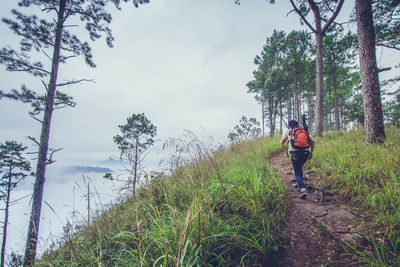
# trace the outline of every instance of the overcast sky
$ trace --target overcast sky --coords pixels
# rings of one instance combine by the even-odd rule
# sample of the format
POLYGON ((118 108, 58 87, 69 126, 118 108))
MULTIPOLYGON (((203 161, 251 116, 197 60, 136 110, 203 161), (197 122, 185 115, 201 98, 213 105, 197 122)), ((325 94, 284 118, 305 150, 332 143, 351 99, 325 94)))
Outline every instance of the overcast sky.
MULTIPOLYGON (((244 85, 252 79, 252 72, 255 68, 253 60, 261 51, 266 39, 275 29, 289 32, 295 29, 306 29, 295 14, 285 15, 291 10, 288 1, 278 1, 274 6, 263 0, 243 0, 240 6, 234 5, 234 0, 155 0, 137 9, 125 4, 122 11, 113 11, 113 21, 111 25, 115 39, 114 48, 109 49, 101 39, 92 44, 96 69, 85 66, 83 59, 76 59, 60 67, 59 80, 88 78, 96 81, 62 89, 77 101, 77 107, 56 111, 53 117, 51 132, 51 146, 64 149, 55 155, 57 162, 51 168, 63 165, 87 165, 98 166, 110 156, 118 154, 117 147, 113 142, 113 136, 119 133, 118 125, 126 123, 126 118, 135 113, 144 113, 158 128, 158 143, 148 158, 152 165, 158 158, 161 143, 167 138, 180 136, 185 128, 202 135, 210 135, 222 142, 231 129, 235 126, 243 115, 260 119, 260 107, 244 85)), ((41 126, 27 115, 29 106, 2 99, 0 103, 0 142, 12 139, 29 144, 25 137, 29 135, 39 137, 41 126)), ((18 89, 22 83, 41 91, 41 83, 26 75, 6 72, 4 66, 0 66, 1 90, 18 89)), ((393 66, 399 62, 399 54, 378 49, 378 59, 382 67, 393 66)), ((1 35, 0 46, 11 45, 16 47, 16 37, 1 23, 0 28, 1 35)), ((15 4, 16 0, 2 0, 1 17, 10 17, 10 8, 15 4)), ((352 1, 347 1, 340 20, 347 19, 352 7, 352 1)), ((45 200, 56 204, 57 194, 45 194, 45 200)), ((384 75, 396 75, 397 69, 384 75)))

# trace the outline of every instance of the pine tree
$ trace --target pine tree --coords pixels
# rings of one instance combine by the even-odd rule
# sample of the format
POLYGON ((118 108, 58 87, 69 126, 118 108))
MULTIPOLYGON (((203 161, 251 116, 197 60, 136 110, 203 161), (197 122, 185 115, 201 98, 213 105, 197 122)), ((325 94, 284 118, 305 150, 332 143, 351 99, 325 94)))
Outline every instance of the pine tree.
POLYGON ((0 143, 0 200, 3 200, 5 203, 5 210, 3 230, 3 236, 1 252, 1 267, 3 267, 5 263, 5 253, 7 234, 7 229, 8 223, 11 191, 16 187, 19 182, 26 178, 30 173, 31 167, 29 161, 22 156, 27 147, 25 147, 21 144, 14 141, 7 141, 4 143, 0 143))
POLYGON ((134 114, 127 118, 127 123, 124 125, 119 125, 122 135, 118 135, 114 136, 114 141, 118 146, 121 152, 121 161, 124 157, 131 163, 133 168, 132 172, 133 176, 132 187, 132 192, 134 196, 136 192, 136 185, 138 181, 139 177, 138 172, 140 170, 141 164, 145 156, 145 153, 150 146, 154 144, 155 140, 153 139, 156 135, 157 127, 153 125, 149 119, 147 119, 143 112, 139 114, 134 114))
MULTIPOLYGON (((354 47, 357 39, 355 35, 354 35, 349 32, 344 36, 342 30, 338 29, 327 35, 324 39, 324 54, 326 65, 325 67, 326 69, 327 82, 333 90, 334 102, 335 129, 339 131, 341 127, 340 126, 338 94, 338 88, 341 80, 340 75, 338 75, 341 68, 350 66, 354 63, 355 59, 355 51, 354 47)), ((328 110, 329 116, 330 116, 332 110, 328 110)), ((329 103, 331 100, 329 94, 329 103)))
POLYGON ((300 8, 295 4, 293 0, 289 0, 295 11, 301 18, 301 19, 315 35, 316 41, 316 111, 315 134, 322 137, 323 131, 323 61, 323 38, 330 25, 333 23, 340 11, 343 4, 344 0, 335 1, 325 0, 319 2, 312 0, 300 0, 300 8), (313 13, 315 27, 307 20, 306 16, 310 9, 313 13), (330 18, 325 15, 329 13, 331 13, 330 18), (332 4, 337 6, 332 6, 332 4), (324 20, 325 24, 323 25, 324 20))
POLYGON ((385 135, 383 120, 383 115, 380 90, 379 77, 379 71, 377 65, 375 47, 375 35, 371 0, 356 0, 356 8, 357 28, 359 48, 359 57, 363 91, 365 136, 365 140, 370 143, 379 143, 384 141, 385 135))
MULTIPOLYGON (((8 71, 26 72, 41 79, 46 93, 39 95, 24 85, 22 86, 21 91, 14 90, 10 93, 3 93, 4 96, 29 103, 33 106, 33 111, 29 114, 42 124, 40 139, 35 141, 39 146, 36 174, 28 233, 24 261, 24 266, 32 266, 35 260, 45 179, 46 166, 53 161, 49 157, 49 144, 52 116, 55 109, 66 106, 74 106, 73 99, 57 90, 63 86, 76 84, 88 80, 84 79, 74 80, 58 83, 58 76, 60 63, 65 63, 70 59, 80 56, 83 56, 87 65, 95 67, 91 48, 88 42, 82 40, 68 29, 75 29, 66 23, 72 20, 77 23, 83 24, 90 37, 91 41, 95 41, 104 35, 108 46, 112 47, 113 38, 109 25, 112 19, 110 13, 105 9, 109 4, 113 4, 119 9, 121 0, 20 0, 18 4, 20 9, 26 8, 30 10, 35 9, 40 10, 38 15, 26 15, 19 10, 12 10, 14 19, 5 18, 1 20, 17 35, 21 38, 20 46, 18 50, 8 46, 0 49, 0 63, 5 65, 8 71), (49 61, 48 65, 41 61, 34 61, 38 56, 49 61), (43 111, 43 119, 36 118, 43 111), (80 20, 73 20, 76 16, 80 20), (48 82, 43 81, 47 78, 48 82)), ((135 6, 149 2, 148 0, 132 0, 135 6)))

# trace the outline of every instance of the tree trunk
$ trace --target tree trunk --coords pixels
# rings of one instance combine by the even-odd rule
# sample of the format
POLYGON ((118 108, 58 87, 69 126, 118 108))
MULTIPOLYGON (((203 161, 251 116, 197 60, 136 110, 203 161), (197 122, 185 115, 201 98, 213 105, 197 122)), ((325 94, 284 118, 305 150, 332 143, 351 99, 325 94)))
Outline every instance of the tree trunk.
POLYGON ((278 98, 276 97, 274 102, 273 111, 273 128, 274 128, 273 132, 275 135, 276 121, 276 116, 278 112, 278 98))
POLYGON ((279 102, 280 114, 280 133, 282 136, 283 130, 283 125, 282 110, 282 100, 281 98, 279 102))
POLYGON ((135 156, 134 168, 134 172, 133 187, 133 196, 135 196, 136 192, 137 173, 138 167, 139 161, 138 163, 139 158, 138 155, 139 139, 139 134, 136 138, 135 156))
POLYGON ((333 75, 328 75, 328 83, 327 82, 328 88, 328 130, 332 130, 332 114, 331 109, 332 111, 331 98, 331 88, 332 84, 330 82, 329 84, 329 80, 330 78, 331 82, 333 81, 332 77, 329 77, 333 75))
POLYGON ((262 102, 262 133, 264 138, 265 134, 265 118, 264 109, 265 111, 264 106, 265 104, 263 100, 262 102))
POLYGON ((309 128, 309 132, 310 134, 313 130, 313 118, 312 101, 312 97, 310 94, 308 97, 308 117, 309 119, 308 124, 309 128))
POLYGON ((28 234, 26 244, 24 260, 24 266, 33 266, 35 261, 38 238, 42 202, 43 196, 47 158, 49 144, 51 120, 53 111, 53 107, 56 88, 61 46, 64 17, 66 2, 68 0, 60 0, 54 46, 50 79, 47 92, 46 103, 42 125, 39 150, 38 160, 36 172, 36 178, 32 200, 32 208, 29 223, 28 234))
POLYGON ((274 134, 274 128, 275 128, 273 124, 273 99, 269 98, 268 100, 268 104, 267 108, 268 112, 269 120, 270 136, 272 137, 274 134))
POLYGON ((295 120, 297 119, 296 104, 296 93, 294 92, 292 99, 292 110, 293 108, 292 113, 292 119, 295 120))
POLYGON ((5 203, 5 215, 3 229, 3 235, 1 253, 1 267, 4 267, 5 261, 5 251, 6 245, 7 231, 9 215, 10 194, 11 192, 12 172, 13 159, 12 157, 10 164, 9 173, 9 177, 7 187, 7 191, 5 203))
POLYGON ((299 116, 299 121, 301 121, 301 115, 303 114, 302 109, 302 97, 301 99, 302 86, 303 86, 301 81, 301 77, 298 76, 298 91, 299 107, 299 112, 298 110, 299 116))
POLYGON ((297 121, 300 121, 299 110, 299 91, 298 86, 299 88, 298 82, 298 78, 297 67, 295 64, 295 90, 294 94, 295 100, 294 98, 295 104, 295 112, 294 110, 295 117, 297 121))
POLYGON ((334 97, 335 115, 335 129, 338 131, 340 131, 340 126, 339 109, 338 104, 337 87, 337 82, 336 67, 334 63, 333 68, 333 83, 334 97))
POLYGON ((363 91, 364 113, 365 137, 366 142, 372 143, 383 142, 385 138, 385 134, 383 120, 383 116, 380 92, 379 77, 376 59, 375 44, 375 37, 372 10, 372 4, 371 0, 356 0, 356 8, 357 28, 359 48, 359 57, 363 91))
POLYGON ((316 37, 316 49, 317 53, 316 58, 316 112, 315 131, 316 136, 322 136, 323 132, 323 35, 320 28, 321 20, 316 18, 317 32, 315 33, 316 37))

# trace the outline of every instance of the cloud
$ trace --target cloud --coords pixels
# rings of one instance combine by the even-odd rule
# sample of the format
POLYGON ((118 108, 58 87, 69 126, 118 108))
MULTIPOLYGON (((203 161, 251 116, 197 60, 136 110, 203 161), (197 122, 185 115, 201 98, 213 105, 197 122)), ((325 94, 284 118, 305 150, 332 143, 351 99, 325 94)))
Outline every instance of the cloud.
POLYGON ((62 168, 62 173, 67 175, 81 173, 111 173, 114 171, 109 168, 102 167, 84 166, 68 166, 62 168))

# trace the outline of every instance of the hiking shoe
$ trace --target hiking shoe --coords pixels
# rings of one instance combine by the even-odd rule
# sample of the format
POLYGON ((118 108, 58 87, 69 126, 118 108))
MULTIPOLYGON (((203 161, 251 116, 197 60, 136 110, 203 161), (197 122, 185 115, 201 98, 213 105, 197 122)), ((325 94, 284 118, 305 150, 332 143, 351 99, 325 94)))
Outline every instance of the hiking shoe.
POLYGON ((307 196, 307 189, 305 188, 301 188, 300 191, 300 197, 301 199, 305 199, 307 196))
POLYGON ((296 182, 295 184, 294 182, 293 186, 295 189, 299 188, 299 187, 296 182))

